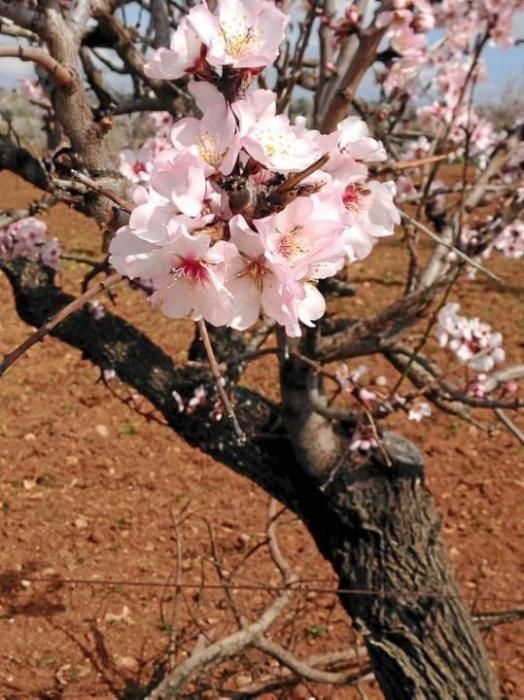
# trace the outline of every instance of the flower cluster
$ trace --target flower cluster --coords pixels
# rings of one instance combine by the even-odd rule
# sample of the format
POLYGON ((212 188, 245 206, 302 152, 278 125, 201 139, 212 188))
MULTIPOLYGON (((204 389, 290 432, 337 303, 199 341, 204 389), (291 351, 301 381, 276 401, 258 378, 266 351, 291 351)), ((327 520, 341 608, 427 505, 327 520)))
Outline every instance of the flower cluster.
POLYGON ((159 78, 178 78, 185 72, 200 76, 187 86, 203 116, 179 119, 171 130, 169 147, 144 154, 143 166, 130 165, 135 175, 134 208, 128 226, 121 228, 110 245, 111 265, 130 278, 149 278, 154 289, 151 299, 170 318, 204 319, 217 326, 227 325, 240 331, 251 327, 263 313, 285 327, 288 336, 300 336, 300 324, 311 325, 325 313, 325 301, 316 283, 337 273, 347 261, 360 260, 369 254, 377 239, 391 234, 400 217, 393 200, 395 184, 368 179, 368 162, 386 159, 382 145, 370 137, 365 123, 353 116, 340 123, 336 131, 327 135, 308 128, 301 117, 293 125, 286 114, 277 114, 276 95, 268 90, 245 91, 254 74, 274 59, 288 21, 272 2, 220 0, 215 17, 204 4, 194 7, 180 24, 169 50, 160 48, 147 66, 150 75, 159 78))
POLYGON ((25 217, 4 228, 0 228, 0 259, 11 260, 20 256, 36 261, 40 261, 45 265, 54 269, 58 269, 60 257, 60 247, 57 239, 46 240, 47 228, 45 223, 32 217, 25 217))
POLYGON ((524 257, 524 222, 520 221, 516 221, 505 227, 493 242, 493 248, 498 252, 507 257, 515 259, 519 259, 524 257))
POLYGON ((171 130, 173 126, 173 119, 168 112, 154 112, 149 115, 150 126, 154 133, 154 135, 147 139, 139 150, 125 149, 119 155, 119 172, 134 185, 148 182, 153 168, 154 158, 163 151, 171 147, 169 138, 171 130))
POLYGON ((214 68, 227 66, 232 68, 241 69, 259 70, 273 62, 277 58, 279 45, 282 40, 289 18, 279 10, 271 0, 219 0, 216 15, 211 12, 205 2, 194 6, 180 23, 172 39, 170 49, 159 49, 147 66, 147 72, 152 77, 162 79, 179 79, 186 73, 200 74, 205 78, 209 76, 214 68))
POLYGON ((438 315, 438 322, 434 330, 435 335, 441 347, 449 347, 456 355, 459 360, 465 363, 474 370, 480 372, 490 372, 495 365, 505 360, 505 352, 502 346, 503 338, 501 333, 493 331, 489 324, 481 322, 478 318, 469 318, 459 315, 460 305, 456 303, 448 303, 440 311, 438 315))

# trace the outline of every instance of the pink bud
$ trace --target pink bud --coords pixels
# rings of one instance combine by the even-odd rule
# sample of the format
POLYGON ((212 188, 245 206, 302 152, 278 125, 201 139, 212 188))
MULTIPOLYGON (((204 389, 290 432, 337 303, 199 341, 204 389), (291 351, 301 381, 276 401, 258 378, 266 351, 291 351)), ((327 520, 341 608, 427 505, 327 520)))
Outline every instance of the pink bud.
POLYGON ((364 388, 360 388, 358 392, 358 396, 360 400, 364 402, 368 402, 375 401, 377 397, 375 393, 368 390, 364 388))
POLYGON ((353 23, 357 23, 359 21, 360 15, 358 9, 353 5, 352 5, 345 10, 345 16, 349 21, 353 23))

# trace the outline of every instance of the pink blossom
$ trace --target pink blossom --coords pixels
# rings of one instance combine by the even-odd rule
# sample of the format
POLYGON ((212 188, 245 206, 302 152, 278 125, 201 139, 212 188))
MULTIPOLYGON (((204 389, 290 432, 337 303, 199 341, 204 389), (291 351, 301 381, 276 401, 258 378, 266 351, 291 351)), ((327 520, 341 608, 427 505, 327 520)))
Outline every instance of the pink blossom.
POLYGON ((397 188, 397 194, 396 198, 398 202, 408 201, 416 197, 417 193, 416 187, 414 186, 413 182, 409 176, 402 175, 397 178, 396 184, 397 188))
POLYGON ((417 57, 422 56, 426 47, 426 39, 424 35, 415 33, 410 27, 404 27, 394 33, 391 42, 391 47, 402 56, 407 57, 417 57))
POLYGON ((148 77, 159 79, 174 80, 182 77, 186 71, 195 71, 201 63, 201 52, 202 42, 191 26, 190 21, 191 13, 197 8, 193 8, 187 17, 182 18, 172 38, 170 49, 162 47, 157 50, 149 62, 144 65, 144 72, 148 77))
POLYGON ((173 116, 168 112, 164 111, 150 112, 148 116, 157 136, 163 139, 167 139, 173 124, 173 116))
POLYGON ((355 431, 352 436, 352 440, 350 444, 349 449, 352 451, 364 453, 379 446, 378 445, 375 435, 371 426, 365 425, 360 425, 355 431))
POLYGON ((21 93, 28 101, 37 103, 41 106, 45 106, 52 107, 40 84, 37 80, 33 81, 25 79, 19 81, 19 88, 21 93))
POLYGON ((394 231, 394 226, 400 223, 400 214, 394 202, 395 186, 392 181, 385 182, 368 181, 365 186, 357 183, 347 186, 342 195, 342 200, 346 211, 345 222, 346 226, 344 234, 346 246, 346 253, 351 261, 365 257, 370 253, 376 238, 391 235, 394 231))
POLYGON ((373 392, 363 387, 358 390, 358 396, 359 400, 365 403, 373 402, 377 400, 377 395, 373 392))
POLYGON ((381 142, 369 137, 369 129, 363 120, 357 117, 349 116, 337 125, 338 137, 338 146, 342 154, 349 155, 354 159, 359 161, 370 162, 382 161, 387 159, 387 154, 381 142))
POLYGON ((0 259, 12 260, 18 256, 41 262, 45 265, 54 269, 58 269, 61 251, 57 238, 46 241, 47 227, 45 223, 33 217, 24 217, 4 228, 0 228, 0 259))
POLYGON ((151 180, 152 188, 161 195, 172 202, 183 214, 192 217, 200 215, 206 194, 206 178, 203 160, 189 151, 185 151, 167 160, 167 158, 160 164, 153 174, 151 180))
POLYGON ((184 412, 184 408, 185 408, 183 399, 182 398, 178 391, 174 390, 172 392, 172 396, 175 401, 175 402, 177 406, 179 414, 180 413, 184 412))
POLYGON ((421 402, 411 408, 408 413, 408 419, 415 422, 419 423, 425 418, 431 416, 432 412, 431 407, 426 402, 421 402))
POLYGON ((297 279, 311 278, 318 280, 335 274, 343 265, 344 248, 342 235, 343 225, 339 222, 323 217, 323 210, 312 197, 298 197, 281 212, 253 221, 260 234, 266 257, 273 262, 291 268, 297 279))
POLYGON ((505 227, 495 240, 493 246, 497 251, 501 253, 506 257, 517 259, 524 257, 524 222, 520 221, 516 221, 505 227))
POLYGON ((236 132, 236 123, 233 115, 223 99, 221 104, 217 103, 206 111, 202 119, 188 118, 179 120, 172 129, 171 138, 175 150, 181 152, 187 150, 197 156, 209 166, 209 172, 219 171, 226 175, 231 172, 237 159, 240 146, 239 136, 236 132))
POLYGON ((193 395, 187 403, 187 413, 190 414, 194 413, 197 408, 206 404, 208 399, 207 391, 203 385, 199 385, 199 386, 195 388, 193 395))
POLYGON ((54 238, 43 244, 40 251, 40 256, 42 264, 56 270, 59 268, 61 251, 60 245, 57 238, 54 238))
POLYGON ((151 298, 152 303, 160 305, 163 313, 170 318, 180 318, 189 317, 195 320, 203 319, 217 326, 227 325, 233 316, 232 297, 225 284, 224 275, 228 258, 234 257, 238 252, 233 244, 221 241, 212 245, 210 237, 204 233, 194 237, 181 229, 171 244, 161 249, 162 259, 158 265, 159 274, 153 277, 155 290, 151 298))
POLYGON ((193 30, 207 48, 206 60, 213 66, 231 65, 236 68, 258 68, 266 66, 273 62, 278 54, 278 48, 283 38, 289 18, 276 7, 275 3, 269 0, 217 0, 217 17, 210 12, 205 2, 192 8, 187 19, 193 30))
POLYGON ((473 369, 480 372, 490 372, 496 364, 504 361, 505 353, 502 347, 503 336, 497 332, 493 332, 490 325, 482 322, 477 318, 469 319, 458 314, 461 305, 454 303, 448 303, 439 311, 437 324, 434 329, 434 333, 441 347, 449 347, 456 355, 459 360, 466 363, 473 369))
POLYGON ((328 152, 333 144, 333 137, 321 135, 318 131, 307 131, 303 127, 291 125, 287 116, 281 114, 273 116, 266 116, 254 124, 241 139, 242 145, 251 157, 267 168, 285 173, 295 171, 303 170, 328 152))
POLYGON ((380 76, 386 94, 390 95, 395 89, 408 90, 413 84, 418 77, 425 62, 425 57, 418 55, 413 56, 406 56, 394 61, 390 68, 380 76))
POLYGON ((89 313, 95 321, 100 320, 105 317, 106 313, 105 307, 99 300, 94 300, 87 303, 86 306, 89 313))
POLYGON ((374 383, 378 386, 384 387, 388 385, 388 379, 384 375, 380 375, 375 378, 374 383))
MULTIPOLYGON (((287 335, 296 336, 301 334, 299 321, 309 326, 325 313, 325 300, 310 280, 334 273, 327 270, 339 269, 343 253, 340 242, 327 241, 327 235, 322 235, 322 224, 318 228, 320 235, 318 242, 313 240, 315 226, 304 227, 300 225, 300 218, 294 219, 293 210, 287 212, 295 203, 294 201, 283 213, 254 221, 261 234, 253 232, 239 214, 230 221, 231 241, 238 247, 240 258, 234 258, 229 270, 227 285, 234 297, 235 315, 230 325, 240 330, 247 328, 257 320, 261 310, 286 328, 287 335), (295 220, 296 224, 290 229, 288 225, 289 220, 295 220), (322 242, 325 247, 321 254, 322 242)), ((337 235, 332 223, 326 225, 332 236, 337 235)), ((298 208, 308 207, 309 212, 312 205, 299 202, 298 208)))
POLYGON ((138 152, 128 149, 123 150, 119 155, 119 170, 122 175, 132 183, 137 184, 147 182, 150 178, 151 172, 153 168, 153 163, 151 151, 147 147, 143 146, 138 152))
POLYGON ((391 31, 395 31, 406 28, 411 23, 413 16, 409 10, 402 8, 398 8, 397 10, 391 11, 380 12, 377 17, 376 22, 376 27, 387 27, 391 31))

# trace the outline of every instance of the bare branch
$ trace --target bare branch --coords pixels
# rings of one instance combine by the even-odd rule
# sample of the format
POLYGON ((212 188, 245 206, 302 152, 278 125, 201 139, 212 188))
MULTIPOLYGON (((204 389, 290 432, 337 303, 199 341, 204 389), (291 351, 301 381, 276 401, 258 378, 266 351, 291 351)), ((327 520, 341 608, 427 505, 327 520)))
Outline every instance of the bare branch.
POLYGON ((166 0, 151 0, 151 7, 150 12, 155 34, 154 36, 153 45, 154 48, 165 47, 169 47, 170 37, 170 27, 168 7, 166 0))
POLYGON ((395 302, 372 317, 356 321, 345 329, 319 339, 316 349, 316 358, 324 362, 380 352, 397 336, 407 328, 414 324, 425 312, 431 304, 435 295, 449 280, 440 280, 431 286, 412 293, 395 302))
POLYGON ((225 659, 232 657, 263 637, 262 636, 277 619, 288 603, 291 595, 291 590, 286 590, 268 607, 264 611, 258 620, 242 629, 200 650, 196 650, 187 660, 179 666, 162 681, 153 692, 147 696, 146 700, 163 700, 168 697, 176 697, 176 693, 197 674, 225 659))
POLYGON ((27 207, 14 210, 6 210, 0 213, 0 228, 3 228, 23 218, 29 217, 41 212, 46 211, 53 207, 58 202, 58 198, 54 195, 47 195, 33 202, 27 207))
POLYGON ((0 15, 6 17, 25 29, 38 33, 36 28, 38 23, 38 13, 36 10, 26 7, 20 2, 13 2, 10 0, 0 0, 0 15))
POLYGON ((366 676, 371 674, 371 667, 368 665, 356 672, 352 671, 333 672, 320 670, 305 662, 298 659, 284 648, 275 642, 268 640, 265 636, 253 643, 256 648, 273 657, 298 676, 304 679, 316 682, 337 685, 350 685, 362 680, 366 676))
POLYGON ((11 45, 0 45, 0 57, 14 57, 27 62, 33 62, 43 67, 54 79, 57 84, 62 87, 70 87, 74 81, 74 73, 56 60, 46 51, 42 48, 11 45))
POLYGON ((124 279, 121 275, 115 274, 102 281, 97 283, 85 293, 71 302, 10 353, 8 353, 0 364, 0 377, 3 376, 9 367, 13 364, 26 352, 34 345, 39 342, 53 330, 58 325, 75 312, 81 309, 85 304, 99 293, 112 287, 124 279))
POLYGON ((524 377, 524 364, 520 364, 501 369, 497 371, 490 373, 487 378, 483 382, 483 384, 487 393, 491 392, 501 384, 520 379, 524 377))
POLYGON ((82 37, 88 30, 88 21, 92 15, 92 0, 74 0, 68 14, 68 23, 74 34, 78 43, 82 37))
POLYGON ((473 619, 478 627, 482 630, 488 630, 500 625, 510 624, 524 619, 524 609, 515 609, 513 610, 508 610, 495 612, 481 613, 473 616, 473 619))
POLYGON ((105 187, 82 173, 72 169, 73 178, 88 188, 100 194, 115 203, 121 209, 127 213, 130 214, 133 208, 131 204, 126 201, 115 192, 105 187))
POLYGON ((197 322, 199 330, 209 362, 210 367, 215 383, 217 390, 240 444, 245 443, 247 438, 245 433, 241 427, 236 416, 233 406, 224 388, 223 379, 221 375, 204 319, 197 322))
POLYGON ((0 16, 0 33, 6 36, 11 36, 11 37, 27 39, 30 41, 35 42, 38 40, 38 36, 34 33, 28 30, 18 26, 10 21, 5 19, 0 16))
MULTIPOLYGON (((439 245, 452 252, 469 265, 477 269, 496 282, 503 283, 502 279, 470 257, 451 243, 448 237, 438 235, 426 226, 401 210, 401 216, 420 231, 438 243, 439 245)), ((422 284, 422 286, 436 282, 435 277, 438 273, 429 273, 430 266, 428 265, 422 284)), ((442 267, 439 265, 438 272, 442 272, 442 267)))
POLYGON ((357 49, 347 71, 338 84, 335 93, 321 122, 320 129, 324 134, 334 130, 339 122, 344 118, 361 81, 367 71, 375 60, 377 49, 388 27, 377 28, 372 26, 361 35, 357 49))
POLYGON ((5 136, 0 135, 0 171, 5 170, 9 170, 15 173, 38 188, 48 190, 50 186, 50 182, 49 177, 39 159, 34 156, 28 151, 22 147, 17 145, 5 136))
POLYGON ((495 408, 494 411, 497 416, 500 420, 505 426, 519 441, 524 446, 524 433, 509 417, 502 408, 495 408))

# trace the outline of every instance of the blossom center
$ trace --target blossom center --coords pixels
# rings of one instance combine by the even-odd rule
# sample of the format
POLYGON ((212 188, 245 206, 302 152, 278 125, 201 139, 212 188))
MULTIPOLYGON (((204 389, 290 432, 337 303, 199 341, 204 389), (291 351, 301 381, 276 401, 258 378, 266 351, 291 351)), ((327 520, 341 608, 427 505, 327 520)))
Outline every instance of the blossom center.
POLYGON ((229 149, 227 147, 223 150, 220 149, 220 143, 216 136, 210 132, 206 132, 199 138, 198 150, 200 157, 209 164, 217 168, 221 164, 229 149))
POLYGON ((293 258, 300 254, 306 252, 303 246, 301 246, 297 238, 296 234, 300 229, 300 227, 295 227, 289 231, 282 233, 278 232, 279 236, 277 248, 279 254, 286 258, 293 258))
POLYGON ((209 274, 206 265, 202 260, 192 257, 181 258, 181 259, 172 269, 173 274, 178 277, 184 277, 189 281, 203 284, 209 279, 209 274))
POLYGON ((247 26, 241 22, 229 21, 221 21, 220 25, 222 37, 226 46, 227 53, 232 57, 236 59, 241 59, 247 53, 257 48, 260 42, 258 37, 252 26, 247 26))
POLYGON ((133 173, 136 175, 147 172, 147 169, 145 163, 141 161, 135 161, 132 166, 133 173))

